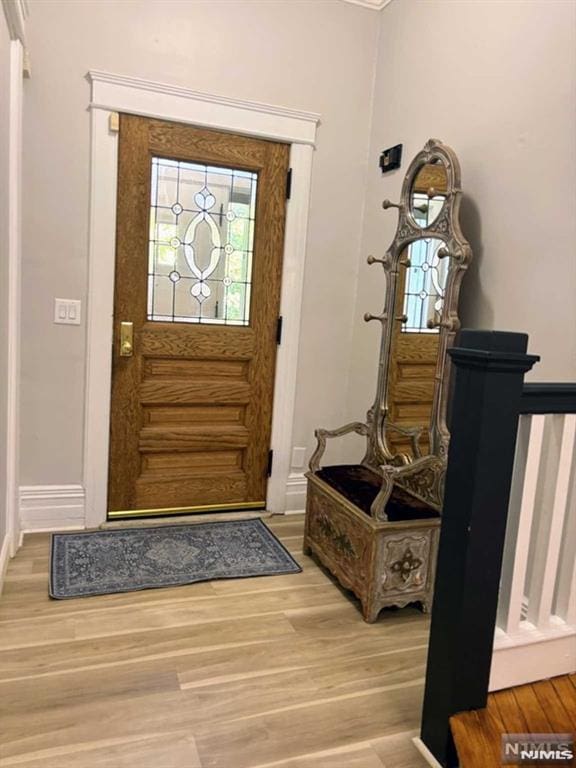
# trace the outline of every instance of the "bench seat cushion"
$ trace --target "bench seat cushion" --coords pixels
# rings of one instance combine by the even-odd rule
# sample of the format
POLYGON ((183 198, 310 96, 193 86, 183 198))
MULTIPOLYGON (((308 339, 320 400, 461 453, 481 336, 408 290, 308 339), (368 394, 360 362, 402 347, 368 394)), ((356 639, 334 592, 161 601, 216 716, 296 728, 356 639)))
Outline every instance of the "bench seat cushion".
MULTIPOLYGON (((381 478, 376 472, 362 465, 336 465, 323 468, 317 471, 316 475, 366 514, 370 516, 370 508, 381 487, 381 478)), ((394 522, 432 518, 439 517, 439 512, 395 485, 385 510, 389 521, 394 522)))

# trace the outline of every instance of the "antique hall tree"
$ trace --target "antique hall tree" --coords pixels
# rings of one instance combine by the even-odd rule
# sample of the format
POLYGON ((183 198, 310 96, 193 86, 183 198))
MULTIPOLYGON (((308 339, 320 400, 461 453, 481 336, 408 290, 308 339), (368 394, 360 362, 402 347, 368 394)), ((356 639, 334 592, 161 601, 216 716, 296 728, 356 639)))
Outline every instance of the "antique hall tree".
POLYGON ((383 259, 368 257, 368 264, 382 264, 386 280, 385 303, 381 315, 366 314, 364 319, 380 321, 382 330, 375 400, 364 422, 354 422, 333 430, 316 429, 318 444, 309 464, 304 553, 313 553, 344 587, 352 590, 361 601, 364 617, 369 623, 376 620, 381 608, 419 602, 427 612, 432 599, 449 436, 447 425, 447 405, 450 381, 447 353, 459 328, 458 303, 461 280, 471 260, 471 249, 460 228, 459 213, 461 195, 459 162, 453 150, 438 140, 430 139, 409 165, 398 206, 385 199, 383 208, 398 208, 398 224, 394 239, 383 259), (359 464, 321 467, 327 440, 352 433, 366 437, 366 453, 359 464))

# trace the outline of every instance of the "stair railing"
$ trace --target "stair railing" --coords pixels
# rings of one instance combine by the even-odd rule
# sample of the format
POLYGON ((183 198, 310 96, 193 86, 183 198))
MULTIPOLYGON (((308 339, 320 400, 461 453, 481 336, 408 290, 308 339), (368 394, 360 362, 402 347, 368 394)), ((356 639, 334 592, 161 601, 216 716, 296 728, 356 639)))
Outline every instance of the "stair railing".
POLYGON ((457 712, 485 707, 491 671, 502 562, 504 553, 508 507, 512 484, 516 439, 523 395, 523 376, 540 358, 526 353, 528 338, 525 334, 490 331, 464 331, 460 332, 457 345, 448 351, 455 371, 450 423, 451 433, 434 599, 433 604, 421 733, 421 740, 440 765, 453 768, 459 764, 451 736, 449 718, 457 712))

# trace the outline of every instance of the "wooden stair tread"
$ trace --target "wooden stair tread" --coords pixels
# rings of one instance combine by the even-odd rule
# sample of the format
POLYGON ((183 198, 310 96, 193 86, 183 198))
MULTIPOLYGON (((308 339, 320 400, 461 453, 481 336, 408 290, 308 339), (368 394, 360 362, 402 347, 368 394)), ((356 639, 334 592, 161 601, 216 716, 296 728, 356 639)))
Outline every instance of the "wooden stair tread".
POLYGON ((501 733, 565 733, 576 731, 576 675, 564 675, 558 677, 489 694, 486 709, 458 713, 450 719, 451 729, 458 754, 461 768, 500 768, 501 733))

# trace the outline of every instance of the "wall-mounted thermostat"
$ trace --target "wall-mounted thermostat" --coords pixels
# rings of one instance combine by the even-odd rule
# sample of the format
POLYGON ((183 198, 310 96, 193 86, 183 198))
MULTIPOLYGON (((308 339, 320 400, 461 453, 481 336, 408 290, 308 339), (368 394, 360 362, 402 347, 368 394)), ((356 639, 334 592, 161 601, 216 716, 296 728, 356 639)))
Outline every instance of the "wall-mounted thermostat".
POLYGON ((403 144, 399 144, 391 148, 384 150, 380 156, 379 164, 383 174, 384 173, 399 168, 401 164, 402 150, 403 144))

